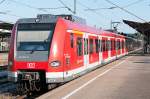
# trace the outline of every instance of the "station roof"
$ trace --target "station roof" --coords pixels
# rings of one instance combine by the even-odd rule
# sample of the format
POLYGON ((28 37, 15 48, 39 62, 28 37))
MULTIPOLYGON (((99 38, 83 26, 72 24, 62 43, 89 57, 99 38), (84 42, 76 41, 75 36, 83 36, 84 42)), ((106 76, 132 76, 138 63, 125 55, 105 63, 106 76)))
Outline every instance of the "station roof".
POLYGON ((13 24, 9 23, 3 22, 0 21, 0 36, 6 36, 11 35, 11 31, 13 27, 13 24))
POLYGON ((13 28, 13 24, 11 23, 0 22, 0 29, 12 30, 11 29, 13 28))
POLYGON ((148 23, 143 23, 131 21, 125 20, 122 21, 126 24, 127 24, 134 29, 143 34, 148 35, 149 34, 150 36, 150 22, 148 23))

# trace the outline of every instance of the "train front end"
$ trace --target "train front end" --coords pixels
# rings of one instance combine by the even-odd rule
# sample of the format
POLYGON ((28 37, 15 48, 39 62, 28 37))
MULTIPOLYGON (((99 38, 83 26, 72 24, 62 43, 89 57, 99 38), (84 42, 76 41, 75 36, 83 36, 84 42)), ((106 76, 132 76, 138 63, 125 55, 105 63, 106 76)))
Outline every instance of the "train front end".
POLYGON ((20 84, 20 87, 24 87, 21 89, 30 89, 31 91, 35 90, 39 90, 38 86, 45 86, 46 82, 46 73, 48 70, 49 65, 49 61, 50 49, 55 28, 57 19, 55 16, 51 16, 48 18, 46 18, 42 16, 38 17, 40 18, 31 18, 21 19, 17 22, 12 31, 11 46, 10 45, 9 60, 9 67, 10 73, 9 71, 8 79, 11 81, 16 82, 20 84), (35 88, 33 87, 34 85, 35 87, 35 88))

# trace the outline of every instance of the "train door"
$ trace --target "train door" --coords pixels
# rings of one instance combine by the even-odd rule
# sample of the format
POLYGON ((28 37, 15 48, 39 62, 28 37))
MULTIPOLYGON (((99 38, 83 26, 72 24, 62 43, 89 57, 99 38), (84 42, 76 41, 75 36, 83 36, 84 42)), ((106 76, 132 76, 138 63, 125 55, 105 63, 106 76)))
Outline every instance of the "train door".
MULTIPOLYGON (((81 34, 76 34, 76 50, 75 48, 76 52, 76 56, 75 54, 76 58, 76 63, 74 69, 77 68, 83 67, 84 65, 84 59, 83 61, 84 57, 84 52, 83 54, 84 44, 83 33, 81 34)), ((78 72, 74 73, 75 74, 78 72)), ((79 72, 80 72, 80 71, 79 70, 79 72)))
POLYGON ((103 60, 107 59, 108 57, 108 48, 107 44, 108 44, 107 42, 107 38, 106 37, 102 37, 102 44, 103 56, 103 60))
POLYGON ((125 48, 124 50, 125 46, 124 48, 125 43, 123 38, 122 43, 122 54, 126 53, 125 52, 125 48))
POLYGON ((89 43, 87 42, 89 42, 88 35, 86 32, 83 36, 84 40, 83 42, 84 46, 84 66, 85 68, 83 69, 86 69, 89 63, 89 56, 88 47, 89 43))
POLYGON ((116 48, 115 43, 115 39, 113 38, 111 38, 111 57, 115 56, 116 54, 116 49, 115 51, 116 48))
POLYGON ((111 54, 110 56, 113 57, 113 47, 114 49, 113 42, 114 44, 113 39, 113 38, 110 39, 111 45, 111 50, 110 48, 111 54))
POLYGON ((99 48, 99 64, 103 63, 102 62, 102 37, 99 36, 98 39, 99 37, 99 44, 98 42, 99 46, 98 45, 99 48))
MULTIPOLYGON (((95 63, 98 63, 99 59, 99 55, 98 42, 98 37, 96 36, 89 36, 89 62, 90 64, 95 63)), ((98 64, 94 64, 96 65, 98 64)), ((91 66, 93 66, 92 64, 91 66)))
POLYGON ((111 46, 112 48, 111 43, 111 39, 109 38, 108 37, 107 44, 108 56, 109 59, 111 56, 111 46))
POLYGON ((122 39, 120 39, 120 56, 122 53, 122 39))
POLYGON ((120 55, 120 39, 117 39, 116 45, 116 49, 117 55, 120 55))

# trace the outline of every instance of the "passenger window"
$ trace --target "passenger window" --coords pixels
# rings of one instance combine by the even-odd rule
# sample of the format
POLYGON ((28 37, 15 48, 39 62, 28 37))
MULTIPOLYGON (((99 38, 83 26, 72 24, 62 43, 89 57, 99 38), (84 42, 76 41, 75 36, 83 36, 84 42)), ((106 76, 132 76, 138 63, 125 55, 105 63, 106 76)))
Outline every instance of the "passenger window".
POLYGON ((111 52, 112 46, 111 47, 112 43, 110 39, 109 41, 109 49, 111 52))
POLYGON ((112 43, 114 43, 112 39, 111 41, 111 50, 115 49, 114 48, 114 44, 112 43))
POLYGON ((84 55, 87 55, 88 53, 88 39, 85 39, 84 37, 84 55))
POLYGON ((74 44, 74 37, 73 33, 70 33, 70 42, 71 46, 70 44, 71 48, 73 48, 74 44))
POLYGON ((117 41, 117 48, 120 49, 120 41, 117 41))
POLYGON ((99 51, 99 44, 98 39, 95 39, 96 51, 97 54, 99 51))
POLYGON ((105 41, 106 40, 102 40, 102 50, 105 51, 106 51, 106 47, 104 46, 106 46, 105 41))
POLYGON ((105 40, 105 51, 108 51, 108 42, 109 41, 105 40))
POLYGON ((111 44, 110 40, 107 40, 107 46, 106 44, 107 50, 107 51, 111 50, 111 44))
POLYGON ((124 49, 124 41, 122 41, 122 49, 124 49))
POLYGON ((89 52, 88 48, 89 44, 88 41, 89 43, 88 39, 86 39, 87 43, 87 55, 89 52))
POLYGON ((99 46, 98 44, 99 50, 100 53, 101 51, 101 40, 99 40, 99 46))
POLYGON ((77 54, 78 56, 82 56, 82 38, 78 37, 77 40, 77 54))
POLYGON ((93 52, 93 39, 90 39, 90 54, 94 53, 93 52))
POLYGON ((113 44, 114 46, 113 50, 116 50, 116 44, 115 39, 113 42, 115 43, 113 44))
POLYGON ((120 49, 122 49, 122 42, 120 42, 120 49))

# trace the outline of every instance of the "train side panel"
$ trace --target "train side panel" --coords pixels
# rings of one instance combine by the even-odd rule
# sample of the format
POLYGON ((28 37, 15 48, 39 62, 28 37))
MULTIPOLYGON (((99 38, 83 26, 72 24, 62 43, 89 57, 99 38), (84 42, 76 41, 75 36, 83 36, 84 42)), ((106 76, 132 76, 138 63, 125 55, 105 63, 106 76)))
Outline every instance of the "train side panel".
POLYGON ((64 47, 66 43, 65 41, 66 37, 65 38, 66 32, 67 27, 63 19, 59 18, 55 28, 55 32, 54 33, 53 38, 50 49, 50 53, 48 61, 49 61, 48 63, 48 67, 46 73, 47 84, 48 83, 54 83, 63 82, 64 80, 64 71, 66 71, 66 68, 64 66, 65 62, 64 64, 64 47), (55 66, 55 63, 57 65, 58 63, 58 66, 55 66), (54 66, 52 66, 53 64, 54 66))
POLYGON ((8 76, 8 80, 13 81, 17 81, 17 75, 14 69, 14 53, 15 55, 14 50, 15 43, 16 33, 16 28, 17 24, 16 23, 13 27, 12 32, 10 43, 10 48, 8 56, 8 67, 9 71, 8 76))
POLYGON ((82 66, 84 66, 83 53, 84 55, 83 50, 83 33, 78 31, 70 30, 70 31, 68 30, 66 34, 65 41, 66 42, 64 46, 64 69, 65 67, 64 71, 64 75, 65 81, 67 81, 74 78, 75 76, 76 75, 82 71, 83 71, 84 67, 82 66))

